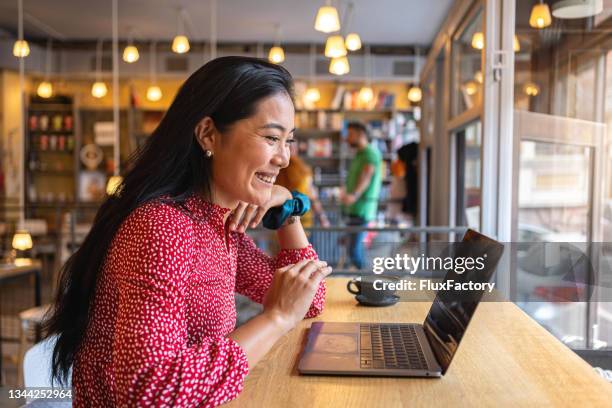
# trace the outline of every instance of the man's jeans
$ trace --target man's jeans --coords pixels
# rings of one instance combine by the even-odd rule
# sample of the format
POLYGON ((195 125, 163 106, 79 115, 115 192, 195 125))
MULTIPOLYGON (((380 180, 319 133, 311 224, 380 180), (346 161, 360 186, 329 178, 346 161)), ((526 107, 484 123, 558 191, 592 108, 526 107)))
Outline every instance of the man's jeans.
MULTIPOLYGON (((362 270, 365 266, 365 251, 363 242, 367 234, 366 230, 355 233, 349 233, 349 254, 352 263, 356 268, 362 270)), ((361 217, 349 215, 347 222, 347 226, 356 226, 363 227, 367 226, 367 221, 361 217)))

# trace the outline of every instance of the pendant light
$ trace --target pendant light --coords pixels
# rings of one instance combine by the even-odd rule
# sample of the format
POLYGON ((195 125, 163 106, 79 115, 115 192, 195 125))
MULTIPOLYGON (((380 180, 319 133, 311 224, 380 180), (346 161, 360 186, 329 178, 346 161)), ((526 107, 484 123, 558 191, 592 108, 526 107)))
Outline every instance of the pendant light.
POLYGON ((114 195, 117 191, 117 190, 120 186, 123 180, 121 176, 117 175, 112 175, 109 179, 106 186, 106 193, 109 195, 114 195))
POLYGON ((47 42, 46 53, 45 58, 46 56, 45 76, 43 81, 38 85, 37 90, 37 95, 42 98, 50 98, 53 94, 53 88, 51 83, 49 80, 50 75, 51 57, 52 41, 50 38, 47 42))
MULTIPOLYGON (((354 51, 358 50, 362 47, 362 43, 359 35, 355 32, 349 32, 345 39, 345 45, 348 51, 354 51)), ((346 19, 346 23, 344 25, 346 31, 351 27, 354 5, 353 1, 348 4, 348 6, 346 19)))
POLYGON ((421 101, 422 99, 422 92, 421 88, 415 85, 411 86, 408 92, 407 97, 411 103, 417 103, 421 101))
POLYGON ((273 63, 278 64, 282 63, 285 59, 284 49, 280 45, 280 25, 276 23, 275 30, 275 44, 270 50, 268 56, 268 60, 273 63))
POLYGON ((18 38, 15 42, 13 48, 13 56, 20 58, 24 58, 28 56, 30 52, 29 43, 24 39, 23 26, 23 0, 18 0, 18 38))
POLYGON ((354 51, 358 50, 362 47, 362 43, 360 37, 357 33, 352 33, 348 34, 345 40, 345 44, 346 48, 350 51, 354 51))
MULTIPOLYGON (((22 251, 32 248, 32 241, 31 236, 28 231, 24 228, 25 220, 25 190, 24 186, 25 178, 25 145, 22 141, 19 145, 19 154, 22 158, 19 162, 19 173, 21 176, 19 192, 19 223, 12 240, 12 246, 16 251, 20 250, 22 251)), ((27 55, 21 55, 19 62, 19 111, 22 118, 26 116, 25 107, 25 61, 23 58, 27 55)), ((22 1, 19 0, 19 39, 23 39, 23 22, 22 1)), ((25 140, 25 129, 23 120, 19 120, 19 133, 21 141, 25 140)))
POLYGON ((329 72, 336 75, 342 75, 346 74, 350 72, 350 68, 347 56, 332 58, 330 64, 329 68, 329 72))
POLYGON ((112 0, 112 34, 113 38, 112 42, 113 80, 113 92, 112 96, 113 102, 113 118, 114 136, 113 151, 114 171, 113 176, 109 178, 106 188, 106 192, 110 195, 118 194, 123 180, 120 174, 120 135, 119 96, 119 63, 118 34, 118 0, 112 0))
POLYGON ((557 18, 564 19, 571 19, 586 18, 594 16, 602 12, 603 10, 603 0, 562 0, 552 4, 552 15, 557 18))
MULTIPOLYGON (((407 96, 408 100, 412 103, 419 103, 422 99, 422 92, 421 88, 417 85, 413 85, 409 88, 407 96)), ((417 76, 420 72, 420 49, 416 47, 416 58, 415 65, 417 76)))
POLYGON ((305 93, 304 97, 308 103, 313 105, 320 100, 320 93, 319 89, 315 85, 315 67, 316 51, 316 47, 315 43, 310 45, 309 66, 309 85, 305 93))
POLYGON ((162 97, 162 93, 160 88, 157 84, 156 69, 156 46, 155 42, 151 42, 150 49, 150 84, 148 88, 146 93, 146 97, 149 101, 154 102, 159 101, 162 97))
POLYGON ((317 13, 314 26, 315 30, 325 33, 335 32, 340 30, 340 24, 339 15, 337 9, 331 5, 331 0, 326 0, 325 6, 320 7, 317 13))
POLYGON ((23 229, 18 229, 15 233, 12 240, 12 247, 17 250, 24 251, 32 248, 33 245, 31 235, 27 230, 23 229))
POLYGON ((540 3, 534 5, 531 11, 529 22, 529 25, 534 28, 541 29, 551 25, 552 21, 550 10, 548 5, 541 0, 540 3))
POLYGON ((538 85, 532 82, 527 82, 523 88, 523 90, 527 96, 537 96, 539 93, 540 89, 538 85))
POLYGON ((133 63, 139 60, 139 52, 136 46, 133 45, 133 30, 130 28, 128 38, 128 43, 124 49, 122 57, 125 62, 129 63, 133 63))
POLYGON ((177 35, 174 37, 172 45, 172 51, 179 54, 187 53, 190 49, 189 41, 187 37, 184 33, 184 27, 183 16, 184 10, 179 8, 177 15, 178 15, 177 28, 177 35))
POLYGON ((107 86, 101 79, 102 51, 102 41, 100 38, 97 43, 96 52, 96 78, 94 84, 92 85, 91 92, 92 96, 96 98, 102 98, 106 95, 108 91, 107 86))
POLYGON ((468 96, 472 96, 476 94, 478 91, 478 85, 475 81, 471 80, 465 83, 463 87, 465 92, 468 96))
POLYGON ((310 87, 306 90, 304 98, 310 103, 315 104, 319 101, 321 96, 320 93, 319 89, 315 87, 310 87))
POLYGON ((484 47, 484 36, 483 32, 475 32, 472 37, 471 40, 471 46, 475 49, 482 50, 484 47))
POLYGON ((344 43, 343 37, 340 35, 332 35, 327 38, 324 55, 329 58, 334 58, 343 57, 347 55, 347 50, 344 43))
POLYGON ((371 85, 371 60, 370 47, 369 45, 365 47, 364 64, 364 68, 366 79, 364 86, 362 86, 358 94, 358 98, 361 103, 367 108, 369 108, 369 103, 373 100, 374 94, 371 85))
POLYGON ((519 52, 521 48, 520 47, 520 43, 517 35, 515 34, 513 38, 513 48, 514 52, 519 52))

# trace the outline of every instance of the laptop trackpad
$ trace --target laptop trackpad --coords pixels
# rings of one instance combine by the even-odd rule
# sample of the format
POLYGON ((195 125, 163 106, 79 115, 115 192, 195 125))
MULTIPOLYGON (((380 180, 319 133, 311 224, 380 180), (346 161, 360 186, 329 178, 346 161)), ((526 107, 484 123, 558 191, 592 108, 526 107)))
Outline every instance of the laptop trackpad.
POLYGON ((312 325, 308 334, 308 341, 298 368, 300 372, 309 373, 323 373, 327 371, 337 373, 344 370, 350 371, 359 369, 359 324, 349 323, 330 323, 314 322, 312 325))

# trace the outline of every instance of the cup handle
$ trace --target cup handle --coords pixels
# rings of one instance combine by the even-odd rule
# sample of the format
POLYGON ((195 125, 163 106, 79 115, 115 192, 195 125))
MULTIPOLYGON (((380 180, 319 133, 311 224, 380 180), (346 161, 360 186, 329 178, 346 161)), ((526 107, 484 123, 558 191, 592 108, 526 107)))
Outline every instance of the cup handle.
POLYGON ((347 284, 347 290, 352 294, 356 295, 360 294, 360 291, 358 286, 357 285, 356 281, 352 280, 350 280, 347 284), (354 285, 356 289, 353 289, 351 285, 354 285))

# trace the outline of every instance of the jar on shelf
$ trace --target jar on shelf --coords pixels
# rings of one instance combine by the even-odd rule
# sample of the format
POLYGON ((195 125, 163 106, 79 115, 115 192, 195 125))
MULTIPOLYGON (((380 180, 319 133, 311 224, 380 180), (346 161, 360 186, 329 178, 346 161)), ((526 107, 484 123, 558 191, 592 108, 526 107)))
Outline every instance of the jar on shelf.
POLYGON ((29 128, 32 132, 33 131, 37 130, 38 126, 38 116, 36 115, 31 115, 29 119, 29 128))
POLYGON ((43 131, 45 131, 48 129, 49 121, 49 116, 45 114, 44 114, 40 116, 39 121, 39 129, 43 131))

